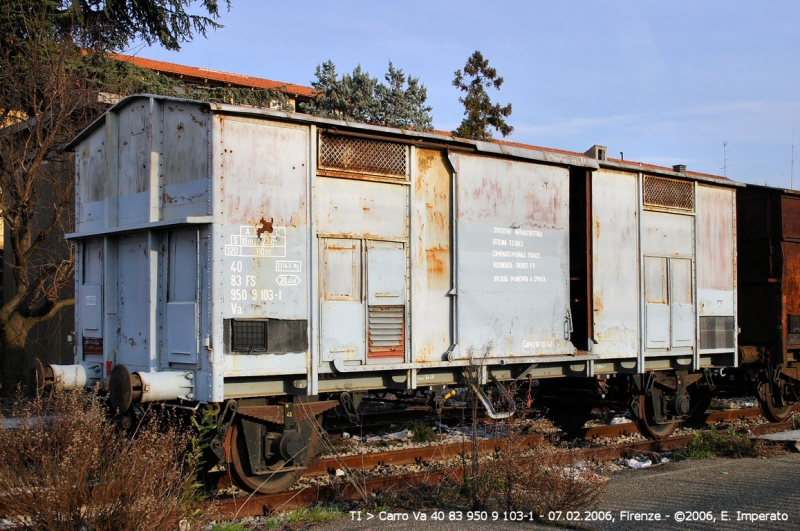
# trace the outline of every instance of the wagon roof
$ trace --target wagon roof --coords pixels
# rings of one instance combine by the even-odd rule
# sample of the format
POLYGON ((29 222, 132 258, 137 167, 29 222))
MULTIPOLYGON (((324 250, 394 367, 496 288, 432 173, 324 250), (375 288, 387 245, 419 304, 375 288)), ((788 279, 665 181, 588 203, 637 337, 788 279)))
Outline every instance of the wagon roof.
POLYGON ((741 184, 721 176, 692 171, 676 172, 670 168, 628 160, 615 159, 597 160, 582 153, 501 140, 478 141, 456 137, 451 133, 442 131, 424 132, 318 117, 306 114, 251 107, 201 101, 184 98, 144 94, 138 94, 125 97, 89 126, 67 145, 67 150, 72 150, 84 139, 104 123, 106 114, 117 111, 126 106, 135 98, 152 98, 160 100, 194 104, 204 106, 213 112, 225 114, 268 117, 273 119, 299 122, 314 123, 320 127, 346 131, 372 136, 382 136, 412 140, 418 145, 429 143, 436 144, 440 147, 474 151, 482 154, 534 160, 554 164, 567 165, 594 169, 603 168, 624 171, 645 172, 668 176, 716 183, 731 186, 744 186, 741 184))

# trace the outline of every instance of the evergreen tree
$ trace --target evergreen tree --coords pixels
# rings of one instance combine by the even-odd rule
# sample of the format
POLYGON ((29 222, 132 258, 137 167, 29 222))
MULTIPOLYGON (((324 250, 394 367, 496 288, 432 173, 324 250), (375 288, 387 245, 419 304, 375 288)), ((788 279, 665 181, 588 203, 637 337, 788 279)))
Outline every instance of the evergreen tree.
POLYGON ((395 69, 391 61, 385 79, 388 85, 379 82, 377 78, 373 78, 358 65, 351 74, 344 74, 340 79, 331 60, 317 66, 315 75, 317 79, 311 83, 316 97, 311 103, 301 104, 301 109, 306 113, 318 116, 400 128, 428 131, 432 129, 431 106, 425 106, 427 95, 426 86, 419 84, 419 78, 407 77, 402 70, 395 69))
POLYGON ((465 106, 465 117, 459 127, 453 132, 454 136, 479 140, 487 140, 493 138, 489 127, 496 129, 505 137, 513 132, 513 127, 507 124, 505 120, 512 113, 512 106, 509 102, 505 107, 498 104, 492 104, 491 100, 485 89, 491 87, 499 90, 504 81, 502 77, 498 77, 496 69, 489 67, 489 61, 482 56, 481 52, 475 51, 468 60, 463 71, 456 70, 453 85, 467 94, 458 100, 465 106))

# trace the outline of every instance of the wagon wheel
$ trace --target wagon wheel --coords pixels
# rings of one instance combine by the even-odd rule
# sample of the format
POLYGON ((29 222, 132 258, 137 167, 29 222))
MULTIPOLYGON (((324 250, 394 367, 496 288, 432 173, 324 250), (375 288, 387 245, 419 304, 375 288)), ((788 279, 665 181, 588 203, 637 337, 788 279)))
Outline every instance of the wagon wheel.
POLYGON ((230 461, 228 465, 234 483, 241 488, 250 492, 269 493, 279 492, 288 489, 303 475, 308 460, 316 454, 317 438, 312 419, 302 420, 299 432, 305 436, 303 441, 292 451, 293 459, 287 460, 278 454, 273 456, 266 462, 269 472, 257 474, 252 472, 248 455, 247 444, 244 431, 241 424, 241 419, 237 419, 232 426, 229 435, 226 439, 226 443, 230 445, 229 451, 230 461))
POLYGON ((773 422, 781 422, 787 419, 791 414, 794 408, 794 403, 784 401, 775 387, 772 382, 763 382, 759 388, 758 399, 761 411, 764 417, 773 422))
POLYGON ((638 411, 633 412, 636 419, 637 427, 642 435, 655 439, 662 439, 671 435, 677 428, 680 422, 678 421, 660 424, 655 421, 654 416, 654 406, 652 397, 647 395, 639 395, 637 402, 638 406, 634 403, 633 407, 638 407, 638 411))

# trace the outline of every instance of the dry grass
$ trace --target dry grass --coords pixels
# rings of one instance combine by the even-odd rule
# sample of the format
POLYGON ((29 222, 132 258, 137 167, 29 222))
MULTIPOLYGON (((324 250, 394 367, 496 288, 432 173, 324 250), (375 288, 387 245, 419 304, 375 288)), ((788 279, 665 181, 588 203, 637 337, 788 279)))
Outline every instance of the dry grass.
POLYGON ((94 397, 79 393, 58 393, 51 397, 17 401, 12 409, 20 424, 16 429, 0 430, 0 515, 15 529, 64 531, 82 529, 95 531, 193 529, 202 528, 209 521, 209 515, 195 513, 193 509, 198 490, 194 478, 197 452, 189 452, 191 436, 173 414, 149 411, 133 436, 120 432, 106 417, 104 409, 94 397))
POLYGON ((522 437, 513 435, 504 440, 500 451, 490 460, 480 462, 479 473, 467 484, 473 491, 474 509, 500 509, 508 511, 532 511, 536 514, 545 514, 552 510, 581 510, 595 507, 600 499, 606 479, 595 474, 578 465, 573 452, 557 450, 548 442, 539 442, 530 447, 523 443, 522 437))

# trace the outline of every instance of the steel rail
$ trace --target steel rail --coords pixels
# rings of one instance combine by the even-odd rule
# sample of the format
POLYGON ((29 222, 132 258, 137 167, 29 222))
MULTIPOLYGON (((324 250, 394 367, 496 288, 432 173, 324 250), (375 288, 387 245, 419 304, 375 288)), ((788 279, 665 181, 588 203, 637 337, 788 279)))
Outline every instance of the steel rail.
MULTIPOLYGON (((341 501, 357 501, 374 492, 405 488, 427 484, 438 484, 447 479, 457 479, 463 476, 463 467, 456 466, 440 470, 418 472, 382 477, 342 480, 341 485, 333 486, 322 485, 305 487, 273 494, 255 494, 222 498, 201 503, 200 508, 212 507, 221 517, 230 519, 251 516, 267 516, 274 512, 311 506, 318 503, 341 501)), ((306 476, 327 474, 338 468, 365 469, 383 466, 406 464, 421 464, 469 453, 472 447, 472 441, 462 443, 407 449, 339 458, 325 458, 312 463, 306 476)), ((606 461, 639 453, 672 451, 686 447, 695 434, 686 434, 659 440, 645 440, 569 450, 577 460, 606 461)), ((737 410, 714 412, 708 415, 709 422, 757 417, 758 408, 751 410, 737 410)), ((737 431, 758 434, 771 430, 784 430, 792 427, 792 420, 779 423, 767 423, 741 428, 737 431)), ((502 450, 505 439, 479 440, 478 449, 481 456, 502 450)), ((526 435, 514 444, 531 445, 545 438, 544 434, 526 435)), ((585 435, 596 432, 596 428, 588 428, 585 435)), ((631 428, 634 423, 615 426, 631 428)))

